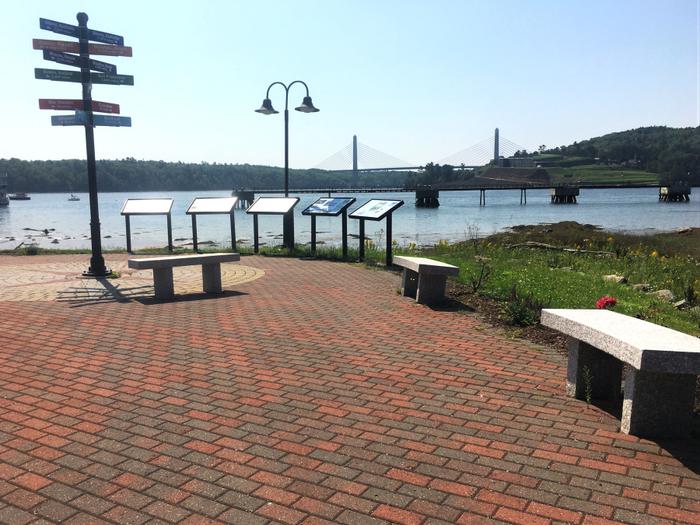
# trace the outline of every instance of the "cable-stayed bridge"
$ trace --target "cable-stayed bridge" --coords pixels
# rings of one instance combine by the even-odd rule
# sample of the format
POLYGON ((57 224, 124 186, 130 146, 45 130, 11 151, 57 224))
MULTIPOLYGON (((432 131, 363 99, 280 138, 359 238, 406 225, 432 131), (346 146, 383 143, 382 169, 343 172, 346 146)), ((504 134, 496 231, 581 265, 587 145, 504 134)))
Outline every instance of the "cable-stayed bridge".
MULTIPOLYGON (((321 162, 315 168, 331 171, 359 173, 357 172, 393 171, 414 170, 421 169, 427 162, 420 164, 400 159, 389 154, 359 142, 356 136, 353 136, 353 141, 349 144, 321 162)), ((459 167, 472 168, 480 167, 502 156, 508 157, 525 148, 504 137, 499 137, 499 132, 496 128, 494 135, 488 137, 473 145, 437 161, 438 164, 448 164, 459 167)))

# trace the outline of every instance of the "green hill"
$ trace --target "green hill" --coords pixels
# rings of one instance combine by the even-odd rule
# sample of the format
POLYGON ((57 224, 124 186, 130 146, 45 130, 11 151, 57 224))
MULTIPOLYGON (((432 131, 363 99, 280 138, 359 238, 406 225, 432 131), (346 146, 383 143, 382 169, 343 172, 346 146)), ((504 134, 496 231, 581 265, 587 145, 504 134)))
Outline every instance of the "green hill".
POLYGON ((663 126, 653 126, 612 133, 544 151, 541 164, 546 167, 568 167, 594 165, 604 169, 620 172, 635 170, 659 174, 662 180, 682 180, 700 185, 700 127, 692 128, 671 128, 663 126))

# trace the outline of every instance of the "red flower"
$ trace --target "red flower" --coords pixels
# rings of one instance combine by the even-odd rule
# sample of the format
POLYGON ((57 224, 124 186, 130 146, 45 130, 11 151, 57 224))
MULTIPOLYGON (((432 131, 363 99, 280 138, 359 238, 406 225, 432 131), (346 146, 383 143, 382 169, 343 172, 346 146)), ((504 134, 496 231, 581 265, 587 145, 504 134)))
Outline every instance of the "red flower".
POLYGON ((608 296, 602 296, 596 303, 596 308, 599 309, 607 309, 607 308, 615 306, 617 301, 616 298, 608 296))

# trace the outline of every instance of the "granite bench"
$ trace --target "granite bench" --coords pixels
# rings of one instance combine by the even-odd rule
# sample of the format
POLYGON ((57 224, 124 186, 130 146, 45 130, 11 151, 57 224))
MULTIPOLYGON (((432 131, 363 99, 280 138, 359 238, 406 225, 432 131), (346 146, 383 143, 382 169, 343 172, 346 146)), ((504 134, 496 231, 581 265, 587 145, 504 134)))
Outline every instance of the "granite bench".
POLYGON ((203 291, 207 293, 222 293, 220 264, 224 262, 234 262, 240 260, 240 255, 236 253, 217 253, 213 254, 185 255, 134 259, 128 259, 128 267, 139 270, 146 269, 153 269, 153 274, 155 295, 156 299, 172 299, 174 296, 173 267, 179 266, 202 265, 203 291))
POLYGON ((403 267, 402 288, 402 295, 415 298, 418 303, 430 305, 443 301, 447 276, 459 274, 459 268, 449 264, 423 257, 395 256, 392 261, 395 266, 403 267))
POLYGON ((567 395, 581 399, 588 396, 599 399, 616 399, 620 396, 623 363, 629 365, 625 379, 621 423, 622 432, 642 437, 679 437, 688 433, 693 416, 696 377, 700 372, 700 339, 638 319, 607 310, 543 309, 541 319, 541 324, 569 336, 567 382, 567 395))

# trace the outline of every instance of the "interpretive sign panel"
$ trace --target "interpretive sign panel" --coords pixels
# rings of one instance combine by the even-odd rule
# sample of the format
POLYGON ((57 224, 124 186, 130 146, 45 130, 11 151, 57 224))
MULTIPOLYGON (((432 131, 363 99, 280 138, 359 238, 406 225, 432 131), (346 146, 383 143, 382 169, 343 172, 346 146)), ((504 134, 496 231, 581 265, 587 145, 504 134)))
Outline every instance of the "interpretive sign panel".
POLYGON ((192 202, 186 212, 186 214, 221 214, 232 213, 235 206, 238 200, 238 197, 197 197, 192 202))
POLYGON ((320 198, 302 211, 302 215, 336 216, 339 215, 351 205, 355 202, 356 198, 342 197, 338 197, 334 198, 320 198))
POLYGON ((157 198, 155 199, 127 199, 125 202, 121 211, 121 215, 148 215, 169 214, 173 204, 173 198, 157 198))
POLYGON ((402 200, 387 200, 371 199, 359 208, 350 213, 350 217, 356 219, 362 219, 380 221, 388 214, 401 207, 404 203, 402 200))
MULTIPOLYGON (((78 42, 63 41, 43 39, 32 39, 33 49, 42 50, 49 50, 61 52, 76 53, 80 53, 80 46, 78 42)), ((133 52, 132 48, 128 46, 121 46, 89 43, 88 48, 88 52, 92 55, 119 56, 131 57, 133 52)))
POLYGON ((249 214, 285 214, 291 211, 299 201, 299 198, 295 197, 259 197, 245 212, 249 214))

